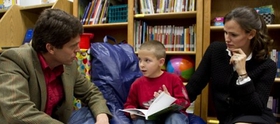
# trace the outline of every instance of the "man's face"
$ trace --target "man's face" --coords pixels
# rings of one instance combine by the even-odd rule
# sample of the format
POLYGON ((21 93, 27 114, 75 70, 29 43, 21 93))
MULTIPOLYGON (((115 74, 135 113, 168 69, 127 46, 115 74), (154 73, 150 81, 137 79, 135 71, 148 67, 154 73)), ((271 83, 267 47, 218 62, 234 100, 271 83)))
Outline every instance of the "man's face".
POLYGON ((64 44, 62 48, 61 49, 55 48, 54 49, 53 56, 54 60, 60 64, 63 64, 68 65, 72 64, 73 60, 77 59, 76 58, 76 53, 80 51, 79 43, 80 41, 80 37, 79 35, 76 37, 71 39, 68 43, 64 44))

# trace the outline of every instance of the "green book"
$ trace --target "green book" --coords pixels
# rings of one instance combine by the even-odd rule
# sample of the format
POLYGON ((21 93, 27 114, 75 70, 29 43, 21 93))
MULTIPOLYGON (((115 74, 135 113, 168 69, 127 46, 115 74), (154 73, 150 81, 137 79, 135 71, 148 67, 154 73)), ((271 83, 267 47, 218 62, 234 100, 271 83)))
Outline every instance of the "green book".
POLYGON ((134 108, 126 109, 122 109, 120 110, 128 113, 133 114, 140 116, 145 117, 146 120, 156 120, 165 115, 172 112, 176 111, 180 111, 183 107, 179 105, 175 104, 171 104, 175 102, 176 98, 173 97, 163 92, 159 95, 159 96, 155 98, 155 99, 148 109, 138 109, 134 108))
POLYGON ((175 104, 172 104, 172 105, 168 107, 153 114, 148 116, 147 120, 157 120, 172 112, 180 111, 183 107, 179 105, 175 104))

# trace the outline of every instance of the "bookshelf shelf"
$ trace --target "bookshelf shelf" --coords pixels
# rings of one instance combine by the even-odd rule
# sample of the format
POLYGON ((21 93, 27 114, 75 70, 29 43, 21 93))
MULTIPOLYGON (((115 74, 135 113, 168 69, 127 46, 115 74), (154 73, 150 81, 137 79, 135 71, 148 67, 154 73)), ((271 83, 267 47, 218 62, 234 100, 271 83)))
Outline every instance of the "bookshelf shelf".
POLYGON ((36 9, 45 8, 50 8, 55 4, 53 3, 47 3, 49 4, 44 4, 29 6, 22 6, 21 5, 20 10, 31 10, 31 8, 33 12, 35 8, 36 9))
POLYGON ((167 51, 166 54, 169 55, 194 55, 197 53, 194 51, 167 51))
POLYGON ((43 10, 49 8, 53 8, 51 7, 55 4, 53 3, 49 3, 47 4, 34 5, 30 6, 20 6, 20 11, 24 12, 28 12, 36 14, 36 15, 40 15, 40 14, 43 10))
POLYGON ((280 78, 275 78, 275 82, 280 83, 280 78))
POLYGON ((217 30, 223 30, 223 26, 212 26, 211 25, 210 30, 214 31, 217 30))
POLYGON ((210 124, 219 124, 219 122, 216 117, 207 117, 207 123, 210 124))
POLYGON ((101 28, 103 29, 107 29, 111 28, 109 29, 116 28, 127 28, 128 23, 127 22, 123 22, 121 23, 109 23, 101 24, 87 25, 83 25, 83 26, 86 30, 88 28, 93 29, 97 29, 101 28))
MULTIPOLYGON (((194 51, 166 51, 166 54, 169 55, 194 55, 197 53, 194 51)), ((135 52, 135 54, 138 54, 138 52, 135 52)))
POLYGON ((137 19, 152 19, 150 20, 159 19, 173 19, 188 18, 196 18, 196 16, 197 12, 195 11, 189 11, 187 12, 179 12, 165 13, 149 14, 140 14, 134 15, 134 18, 137 19))
POLYGON ((280 29, 280 24, 270 24, 272 25, 267 25, 268 29, 280 29))
MULTIPOLYGON (((269 24, 271 25, 267 25, 268 29, 280 29, 280 24, 269 24)), ((211 26, 210 29, 212 31, 219 31, 223 30, 223 26, 211 26)))
POLYGON ((3 14, 8 10, 4 9, 2 10, 0 10, 0 14, 3 14))

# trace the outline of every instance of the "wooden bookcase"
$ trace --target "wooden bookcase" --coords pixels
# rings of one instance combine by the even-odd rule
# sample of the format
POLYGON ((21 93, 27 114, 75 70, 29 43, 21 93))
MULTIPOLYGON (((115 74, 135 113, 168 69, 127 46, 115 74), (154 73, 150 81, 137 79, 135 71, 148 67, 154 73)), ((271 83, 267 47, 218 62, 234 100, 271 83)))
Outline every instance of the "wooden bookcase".
MULTIPOLYGON (((198 66, 202 57, 202 39, 203 14, 203 0, 195 0, 195 11, 179 12, 164 13, 146 14, 137 14, 133 16, 132 21, 133 23, 138 20, 144 21, 148 23, 146 24, 153 25, 171 25, 182 26, 186 27, 192 24, 196 24, 196 38, 195 51, 167 51, 167 56, 180 55, 188 55, 194 57, 196 67, 198 66)), ((201 107, 201 98, 199 95, 195 101, 195 103, 194 114, 200 116, 201 110, 200 105, 201 107)), ((134 5, 134 1, 132 0, 130 4, 134 5)), ((133 37, 135 37, 134 35, 133 33, 133 37)))
MULTIPOLYGON (((128 5, 128 21, 127 22, 113 23, 96 24, 90 25, 84 25, 84 32, 87 33, 93 33, 94 35, 93 42, 102 42, 104 37, 104 36, 109 35, 115 38, 119 42, 126 40, 129 44, 133 44, 133 40, 131 28, 133 22, 130 21, 132 20, 129 20, 133 15, 133 9, 130 9, 130 3, 129 5, 130 0, 127 1, 128 5)), ((78 17, 78 5, 79 0, 74 0, 73 3, 73 15, 77 17, 78 17)))
MULTIPOLYGON (((223 26, 212 26, 212 20, 216 17, 222 17, 227 13, 234 8, 241 6, 245 6, 254 7, 252 8, 268 5, 273 5, 275 18, 273 22, 273 24, 268 25, 269 32, 270 36, 274 39, 274 45, 273 45, 275 49, 280 50, 280 37, 279 33, 280 29, 280 1, 278 0, 263 0, 259 1, 253 0, 229 0, 231 1, 225 0, 205 0, 204 3, 204 13, 203 34, 203 52, 205 51, 211 42, 216 41, 224 41, 223 26)), ((215 116, 216 116, 212 104, 212 102, 208 95, 209 95, 208 86, 203 90, 201 97, 202 95, 201 104, 201 117, 209 123, 218 123, 215 116)), ((279 84, 280 80, 279 78, 275 78, 275 84, 279 84)))
POLYGON ((38 18, 38 17, 43 10, 47 8, 58 8, 63 10, 71 14, 72 14, 72 3, 67 0, 57 0, 57 2, 55 3, 30 6, 21 6, 15 5, 11 6, 8 10, 1 10, 0 13, 0 35, 1 39, 0 42, 0 51, 2 51, 1 48, 4 47, 17 47, 21 45, 24 39, 27 29, 32 28, 33 28, 35 23, 38 18))
MULTIPOLYGON (((202 47, 203 15, 203 0, 195 0, 196 2, 196 11, 190 12, 170 13, 154 14, 138 15, 134 15, 134 4, 135 0, 127 0, 128 7, 128 11, 127 22, 119 23, 96 24, 92 25, 84 25, 85 32, 95 33, 94 34, 93 42, 100 42, 105 35, 110 35, 116 38, 117 41, 127 40, 128 43, 133 46, 134 44, 134 22, 137 20, 148 20, 148 21, 153 23, 154 24, 166 24, 167 21, 169 25, 170 24, 176 24, 180 23, 180 25, 185 26, 189 25, 190 22, 194 22, 196 25, 197 34, 196 39, 196 51, 187 52, 183 51, 178 52, 174 51, 169 51, 168 50, 167 55, 189 55, 194 56, 195 60, 196 67, 199 63, 202 57, 202 47)), ((200 101, 200 97, 199 95, 195 102, 195 105, 194 114, 200 116, 200 111, 201 111, 200 107, 201 103, 200 101)), ((77 17, 78 17, 78 0, 74 0, 73 5, 73 15, 77 17)))

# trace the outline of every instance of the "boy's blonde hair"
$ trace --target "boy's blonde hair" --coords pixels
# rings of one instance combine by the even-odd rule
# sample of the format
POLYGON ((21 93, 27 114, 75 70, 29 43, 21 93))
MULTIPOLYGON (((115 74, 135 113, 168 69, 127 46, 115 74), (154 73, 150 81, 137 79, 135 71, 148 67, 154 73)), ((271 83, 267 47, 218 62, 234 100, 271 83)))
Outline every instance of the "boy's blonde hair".
POLYGON ((149 40, 151 41, 147 41, 142 44, 141 45, 139 49, 140 50, 146 50, 153 51, 155 56, 158 58, 156 59, 165 58, 166 56, 166 52, 165 47, 160 41, 154 40, 149 40))

